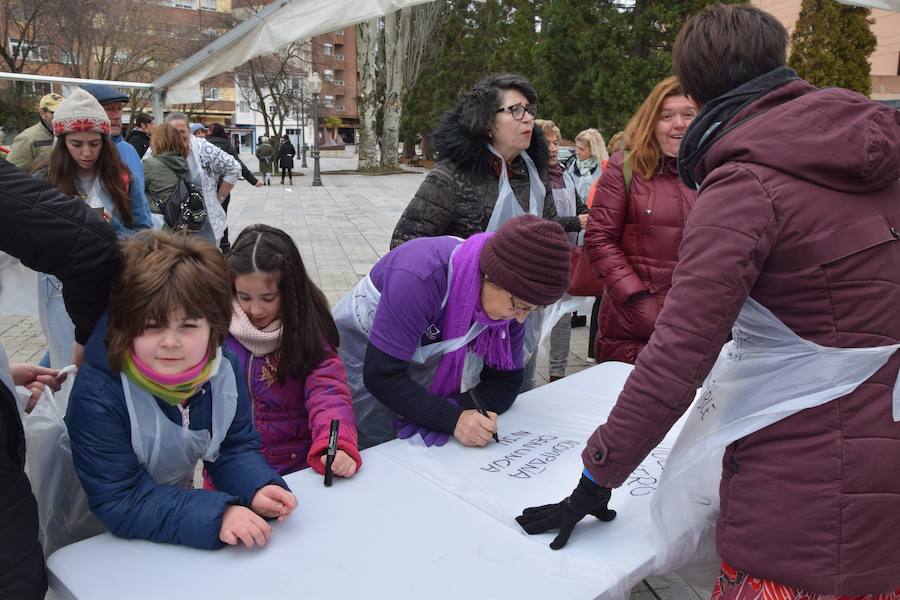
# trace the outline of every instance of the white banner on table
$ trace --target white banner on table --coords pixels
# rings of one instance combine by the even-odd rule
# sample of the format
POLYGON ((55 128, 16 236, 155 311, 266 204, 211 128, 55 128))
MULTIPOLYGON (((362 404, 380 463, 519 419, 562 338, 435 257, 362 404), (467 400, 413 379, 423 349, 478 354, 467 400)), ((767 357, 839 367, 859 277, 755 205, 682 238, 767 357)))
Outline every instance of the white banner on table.
MULTIPOLYGON (((500 443, 492 442, 482 448, 468 448, 453 440, 441 447, 426 447, 419 436, 377 447, 377 452, 520 533, 515 517, 526 507, 558 502, 572 492, 583 469, 581 453, 589 436, 599 424, 605 422, 632 367, 619 363, 606 363, 566 378, 564 384, 543 386, 520 396, 512 408, 498 419, 500 443)), ((546 551, 548 570, 568 579, 574 575, 564 562, 576 558, 600 561, 593 576, 611 582, 620 582, 611 597, 624 597, 632 586, 649 574, 670 572, 655 557, 665 555, 650 517, 650 501, 657 487, 667 456, 683 423, 679 421, 660 444, 613 494, 610 506, 619 513, 614 521, 605 523, 589 518, 578 524, 564 552, 546 551), (614 547, 616 557, 609 556, 614 547)), ((528 536, 524 536, 546 547, 556 534, 528 536)))

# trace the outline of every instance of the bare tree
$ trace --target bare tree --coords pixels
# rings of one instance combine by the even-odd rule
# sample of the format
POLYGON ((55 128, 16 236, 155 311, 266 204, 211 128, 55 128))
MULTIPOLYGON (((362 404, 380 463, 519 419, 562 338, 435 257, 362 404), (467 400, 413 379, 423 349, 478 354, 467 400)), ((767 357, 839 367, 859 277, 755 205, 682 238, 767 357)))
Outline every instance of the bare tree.
POLYGON ((285 48, 275 53, 252 59, 236 70, 240 98, 249 103, 250 110, 261 115, 267 136, 272 132, 280 138, 285 124, 290 122, 292 114, 301 113, 307 116, 311 106, 309 96, 306 90, 306 78, 310 68, 310 45, 308 41, 298 41, 290 44, 285 48))
POLYGON ((385 84, 384 118, 381 145, 381 163, 383 167, 396 168, 398 164, 399 128, 403 105, 406 94, 415 82, 421 70, 427 50, 442 17, 440 2, 404 8, 385 17, 385 66, 384 70, 385 84))
POLYGON ((357 29, 357 69, 359 73, 359 87, 357 99, 360 115, 359 133, 360 139, 358 169, 363 170, 371 170, 377 168, 378 162, 376 151, 376 115, 377 109, 376 102, 378 69, 377 68, 377 56, 379 33, 379 22, 377 18, 358 24, 357 29))
POLYGON ((0 12, 3 18, 2 29, 2 45, 0 45, 0 58, 9 72, 21 73, 31 69, 27 68, 39 52, 42 45, 39 37, 43 32, 41 26, 49 11, 50 5, 42 0, 0 0, 0 12), (18 42, 13 45, 12 40, 18 42))

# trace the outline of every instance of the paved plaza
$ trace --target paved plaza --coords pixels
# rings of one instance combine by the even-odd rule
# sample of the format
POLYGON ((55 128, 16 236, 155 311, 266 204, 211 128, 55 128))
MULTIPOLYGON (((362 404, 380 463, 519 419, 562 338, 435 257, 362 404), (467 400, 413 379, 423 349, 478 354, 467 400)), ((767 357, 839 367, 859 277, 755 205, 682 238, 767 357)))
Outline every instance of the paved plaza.
MULTIPOLYGON (((363 277, 377 260, 387 252, 394 225, 424 178, 425 170, 419 169, 401 174, 374 176, 356 175, 356 159, 324 158, 322 164, 324 187, 311 187, 312 169, 298 169, 292 185, 279 185, 279 178, 273 178, 273 185, 255 189, 245 181, 239 181, 233 193, 228 218, 230 237, 232 242, 244 227, 258 222, 281 228, 288 232, 298 245, 307 270, 333 305, 363 277)), ((0 338, 12 362, 38 362, 46 348, 39 323, 32 317, 8 316, 0 319, 0 338)), ((708 598, 708 593, 695 590, 675 576, 650 578, 633 590, 632 600, 699 600, 708 598)), ((588 327, 572 329, 568 369, 570 374, 591 366, 587 358, 588 327)), ((538 385, 546 384, 548 376, 546 347, 539 359, 536 381, 538 385)), ((241 156, 251 169, 256 169, 256 159, 251 156, 241 156)))

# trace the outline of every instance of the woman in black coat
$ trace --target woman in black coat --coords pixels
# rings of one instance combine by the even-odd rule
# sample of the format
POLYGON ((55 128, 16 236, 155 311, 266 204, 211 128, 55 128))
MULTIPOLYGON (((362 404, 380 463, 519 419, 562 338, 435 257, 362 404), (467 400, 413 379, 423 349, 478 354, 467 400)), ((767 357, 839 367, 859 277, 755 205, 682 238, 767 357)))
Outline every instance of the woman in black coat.
POLYGON ((294 164, 293 158, 296 154, 296 149, 290 141, 288 136, 284 135, 278 151, 279 166, 281 169, 281 184, 284 184, 285 173, 288 176, 290 185, 292 185, 292 171, 294 164))

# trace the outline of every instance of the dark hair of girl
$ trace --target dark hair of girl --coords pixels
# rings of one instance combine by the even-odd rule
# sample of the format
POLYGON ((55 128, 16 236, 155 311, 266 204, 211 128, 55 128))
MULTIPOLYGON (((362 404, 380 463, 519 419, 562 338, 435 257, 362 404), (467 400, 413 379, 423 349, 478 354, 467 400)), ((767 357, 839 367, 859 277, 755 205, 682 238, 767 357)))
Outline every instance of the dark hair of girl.
POLYGON ((289 235, 282 230, 258 223, 244 229, 233 244, 227 256, 227 262, 233 277, 257 273, 280 273, 278 286, 281 299, 282 334, 277 372, 278 381, 283 383, 289 375, 302 376, 312 371, 324 358, 323 343, 327 342, 335 351, 339 344, 339 336, 326 297, 308 276, 298 249, 289 235))
MULTIPOLYGON (((134 181, 129 170, 119 158, 118 152, 109 136, 101 134, 101 149, 97 164, 97 176, 104 189, 109 195, 118 211, 124 225, 131 227, 134 223, 129 194, 126 187, 125 176, 129 177, 133 186, 134 181)), ((71 156, 65 143, 66 133, 59 137, 50 155, 47 172, 47 180, 55 187, 68 196, 74 197, 79 195, 76 183, 77 179, 77 163, 71 156)))

